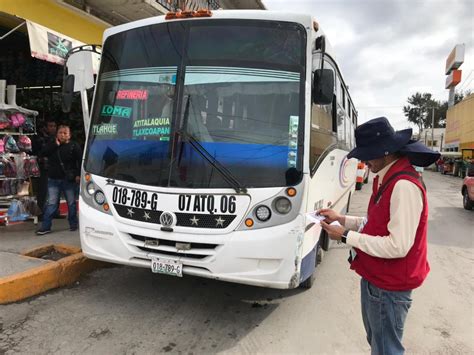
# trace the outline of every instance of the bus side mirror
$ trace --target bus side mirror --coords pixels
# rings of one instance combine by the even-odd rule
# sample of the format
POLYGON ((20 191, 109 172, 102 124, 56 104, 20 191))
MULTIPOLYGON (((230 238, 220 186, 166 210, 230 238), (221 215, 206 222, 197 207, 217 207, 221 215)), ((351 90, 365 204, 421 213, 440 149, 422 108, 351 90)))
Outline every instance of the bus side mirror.
POLYGON ((71 109, 72 102, 74 93, 74 75, 66 75, 63 80, 62 93, 62 111, 65 113, 69 113, 71 109))
POLYGON ((334 92, 334 72, 330 69, 318 69, 314 71, 313 88, 312 93, 313 99, 313 103, 321 105, 327 105, 332 103, 334 92))

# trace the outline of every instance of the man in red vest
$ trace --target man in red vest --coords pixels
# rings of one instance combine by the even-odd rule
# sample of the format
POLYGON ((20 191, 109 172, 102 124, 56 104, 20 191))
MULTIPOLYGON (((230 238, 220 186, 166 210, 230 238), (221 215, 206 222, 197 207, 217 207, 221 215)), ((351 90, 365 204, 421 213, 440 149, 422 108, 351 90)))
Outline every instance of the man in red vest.
POLYGON ((345 216, 333 210, 323 209, 318 212, 327 218, 320 224, 332 239, 351 245, 350 257, 351 269, 361 276, 361 304, 363 321, 372 354, 403 354, 405 350, 401 342, 405 320, 412 301, 411 296, 412 291, 423 283, 430 269, 427 259, 427 231, 428 207, 425 187, 419 175, 412 166, 427 166, 439 159, 439 154, 430 150, 420 143, 411 140, 412 130, 395 131, 385 117, 379 117, 363 124, 355 130, 356 147, 348 154, 348 158, 354 158, 366 162, 370 169, 376 176, 373 183, 373 192, 369 203, 367 217, 359 217, 345 216))

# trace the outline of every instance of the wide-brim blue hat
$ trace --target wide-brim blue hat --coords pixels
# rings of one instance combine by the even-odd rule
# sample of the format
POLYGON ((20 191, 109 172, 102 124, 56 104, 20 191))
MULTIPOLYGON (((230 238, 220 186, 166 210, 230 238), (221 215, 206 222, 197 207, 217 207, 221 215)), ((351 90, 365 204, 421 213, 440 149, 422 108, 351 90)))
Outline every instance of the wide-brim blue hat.
POLYGON ((412 135, 412 130, 411 128, 398 131, 395 131, 386 117, 378 117, 367 122, 357 127, 355 131, 356 147, 348 154, 348 158, 355 158, 362 161, 366 161, 376 159, 397 152, 402 148, 409 143, 412 135))
POLYGON ((427 147, 423 143, 414 140, 410 140, 409 143, 400 149, 400 153, 405 156, 409 159, 411 164, 422 167, 426 167, 434 163, 440 158, 441 154, 438 152, 432 150, 427 147))

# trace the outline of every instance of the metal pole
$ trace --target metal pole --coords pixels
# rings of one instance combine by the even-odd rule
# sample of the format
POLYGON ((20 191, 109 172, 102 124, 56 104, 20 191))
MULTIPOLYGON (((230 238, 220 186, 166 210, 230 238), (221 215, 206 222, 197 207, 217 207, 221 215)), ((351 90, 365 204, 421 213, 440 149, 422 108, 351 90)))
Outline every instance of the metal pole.
POLYGON ((81 98, 83 117, 85 133, 85 134, 87 138, 88 133, 90 120, 89 113, 89 107, 87 97, 87 91, 85 90, 81 90, 80 95, 81 93, 81 98))
POLYGON ((434 144, 434 111, 435 107, 432 107, 432 124, 431 141, 431 147, 433 150, 434 144))
POLYGON ((27 23, 26 22, 25 20, 24 22, 23 22, 14 28, 4 35, 2 36, 0 36, 0 40, 2 40, 18 29, 27 23))

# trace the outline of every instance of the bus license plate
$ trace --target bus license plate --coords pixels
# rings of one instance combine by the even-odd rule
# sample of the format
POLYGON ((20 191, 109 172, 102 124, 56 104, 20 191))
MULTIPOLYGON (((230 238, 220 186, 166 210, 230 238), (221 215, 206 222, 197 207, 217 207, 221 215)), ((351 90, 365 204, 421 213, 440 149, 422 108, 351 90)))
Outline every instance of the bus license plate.
POLYGON ((175 276, 182 277, 182 262, 174 260, 162 258, 152 258, 151 263, 151 269, 153 273, 158 273, 175 276))

